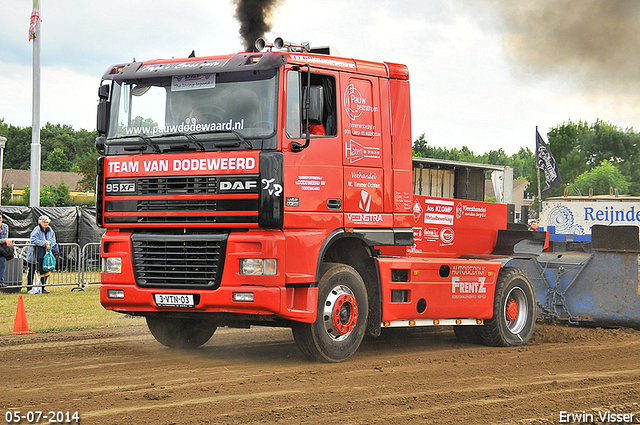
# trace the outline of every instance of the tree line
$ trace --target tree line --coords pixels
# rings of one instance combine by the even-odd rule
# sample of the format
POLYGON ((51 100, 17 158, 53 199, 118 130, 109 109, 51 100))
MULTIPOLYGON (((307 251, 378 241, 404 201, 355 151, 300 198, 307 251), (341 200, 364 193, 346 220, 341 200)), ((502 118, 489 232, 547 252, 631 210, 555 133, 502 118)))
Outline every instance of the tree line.
MULTIPOLYGON (((588 195, 591 188, 594 195, 609 194, 610 188, 622 195, 640 196, 640 135, 631 128, 623 129, 606 121, 598 120, 594 123, 566 121, 550 129, 547 134, 548 147, 557 161, 562 183, 554 189, 543 194, 543 198, 562 195, 566 189, 569 195, 588 195)), ((93 191, 95 186, 97 152, 95 148, 96 131, 77 130, 68 125, 47 123, 41 130, 41 170, 46 171, 76 172, 83 176, 79 189, 83 191, 93 191)), ((475 153, 465 146, 452 149, 430 146, 423 133, 413 142, 413 156, 507 166, 513 167, 514 179, 525 179, 529 181, 528 193, 537 196, 537 175, 535 167, 535 153, 533 149, 521 147, 517 153, 508 156, 502 148, 481 154, 475 153)), ((0 135, 7 138, 4 154, 4 168, 23 169, 30 169, 31 141, 31 127, 18 127, 7 123, 0 117, 0 135)), ((46 207, 68 203, 68 187, 60 186, 41 189, 41 204, 46 207), (43 202, 55 204, 46 206, 43 202)), ((3 205, 11 191, 3 187, 3 205)), ((532 130, 532 146, 534 150, 535 138, 532 130)), ((28 193, 24 202, 28 203, 28 193)), ((541 182, 544 186, 544 175, 541 182)))
MULTIPOLYGON (((93 191, 95 187, 96 165, 97 153, 95 145, 96 132, 82 129, 77 131, 68 125, 55 124, 47 123, 41 130, 40 134, 41 152, 41 171, 75 172, 83 176, 78 188, 82 191, 93 191)), ((18 127, 5 122, 4 118, 0 118, 0 135, 7 138, 3 159, 3 169, 30 170, 32 132, 30 127, 18 127)), ((69 187, 62 181, 58 186, 46 186, 41 188, 40 197, 41 206, 66 206, 74 204, 69 196, 69 187)), ((28 205, 29 199, 29 187, 20 200, 11 201, 11 189, 7 187, 2 187, 2 205, 28 205)), ((87 199, 80 202, 87 203, 87 199)))
MULTIPOLYGON (((569 120, 550 129, 547 135, 547 145, 556 160, 562 181, 557 187, 543 194, 543 199, 554 196, 562 196, 567 189, 568 195, 588 196, 590 192, 594 195, 608 195, 611 190, 621 195, 640 196, 640 135, 631 128, 623 129, 613 124, 600 120, 590 124, 585 121, 574 122, 569 120)), ((429 145, 423 134, 413 143, 413 156, 487 164, 510 166, 514 171, 514 179, 526 179, 529 183, 527 191, 537 198, 538 190, 537 171, 535 167, 535 151, 528 148, 521 148, 517 153, 510 156, 506 154, 502 148, 477 155, 467 147, 457 148, 437 148, 429 145)), ((541 184, 544 188, 545 177, 541 170, 541 184)), ((532 130, 532 145, 535 149, 535 135, 532 130)))

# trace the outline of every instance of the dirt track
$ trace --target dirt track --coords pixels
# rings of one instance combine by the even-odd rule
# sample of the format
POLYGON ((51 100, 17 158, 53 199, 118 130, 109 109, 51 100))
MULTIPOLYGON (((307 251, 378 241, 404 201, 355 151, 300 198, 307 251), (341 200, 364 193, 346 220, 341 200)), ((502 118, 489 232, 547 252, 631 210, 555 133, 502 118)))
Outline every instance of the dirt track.
MULTIPOLYGON (((590 329, 538 325, 533 342, 521 348, 495 348, 457 343, 450 329, 414 329, 385 334, 380 339, 366 340, 354 357, 340 364, 310 363, 301 356, 288 329, 255 328, 250 330, 220 329, 204 347, 190 352, 173 351, 158 344, 143 326, 16 336, 0 336, 0 424, 8 410, 34 411, 79 412, 81 424, 195 424, 296 423, 465 424, 559 424, 561 412, 593 415, 594 422, 571 419, 568 423, 601 423, 599 413, 634 414, 632 423, 640 423, 640 331, 625 329, 590 329)), ((48 423, 44 416, 39 423, 48 423)))

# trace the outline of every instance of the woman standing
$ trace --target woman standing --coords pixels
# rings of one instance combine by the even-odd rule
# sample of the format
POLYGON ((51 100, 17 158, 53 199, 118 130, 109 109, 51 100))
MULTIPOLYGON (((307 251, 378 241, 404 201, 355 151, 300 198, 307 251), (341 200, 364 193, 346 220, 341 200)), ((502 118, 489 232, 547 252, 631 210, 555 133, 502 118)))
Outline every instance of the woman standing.
POLYGON ((42 268, 43 259, 47 250, 52 248, 56 243, 56 238, 53 229, 49 227, 50 219, 46 214, 39 217, 39 225, 34 228, 30 236, 30 244, 27 256, 27 261, 29 264, 29 269, 27 277, 27 285, 32 285, 35 272, 37 266, 40 276, 40 280, 43 295, 50 293, 44 289, 49 273, 45 273, 42 268))
MULTIPOLYGON (((8 225, 2 222, 3 216, 1 211, 0 213, 0 245, 6 245, 5 248, 9 247, 9 248, 13 245, 13 241, 9 239, 9 230, 8 225)), ((0 287, 5 286, 4 280, 4 276, 6 267, 7 258, 0 256, 0 287)))

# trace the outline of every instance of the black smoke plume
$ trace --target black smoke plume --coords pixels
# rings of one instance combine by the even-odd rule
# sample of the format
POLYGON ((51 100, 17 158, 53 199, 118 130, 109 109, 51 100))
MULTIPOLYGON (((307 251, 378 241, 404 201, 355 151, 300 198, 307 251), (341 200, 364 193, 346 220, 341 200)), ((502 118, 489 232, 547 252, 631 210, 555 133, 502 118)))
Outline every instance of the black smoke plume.
POLYGON ((235 6, 236 11, 235 16, 240 23, 240 33, 245 51, 250 52, 255 50, 254 46, 255 40, 259 37, 263 37, 271 28, 270 17, 275 11, 276 7, 280 4, 281 0, 233 0, 232 2, 235 6))
POLYGON ((640 89, 640 3, 636 0, 538 0, 534 1, 490 0, 500 10, 507 35, 506 49, 525 72, 542 75, 567 75, 587 90, 625 94, 640 89))

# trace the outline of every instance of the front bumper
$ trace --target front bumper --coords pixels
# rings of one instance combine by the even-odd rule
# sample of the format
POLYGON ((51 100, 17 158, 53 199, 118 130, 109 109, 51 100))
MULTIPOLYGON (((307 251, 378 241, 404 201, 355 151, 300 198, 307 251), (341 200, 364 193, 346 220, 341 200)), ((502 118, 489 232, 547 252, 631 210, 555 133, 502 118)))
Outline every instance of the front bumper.
POLYGON ((163 312, 198 313, 235 313, 253 315, 274 315, 280 318, 309 323, 315 322, 318 291, 317 288, 310 287, 302 288, 249 286, 221 287, 214 291, 199 291, 176 289, 142 288, 132 285, 102 284, 100 295, 101 303, 106 309, 124 313, 134 313, 138 314, 163 312), (156 304, 154 294, 194 295, 196 302, 193 307, 163 307, 156 304), (255 299, 251 302, 243 301, 234 301, 233 293, 252 293, 255 299), (108 290, 119 290, 124 292, 124 298, 108 298, 108 290))

